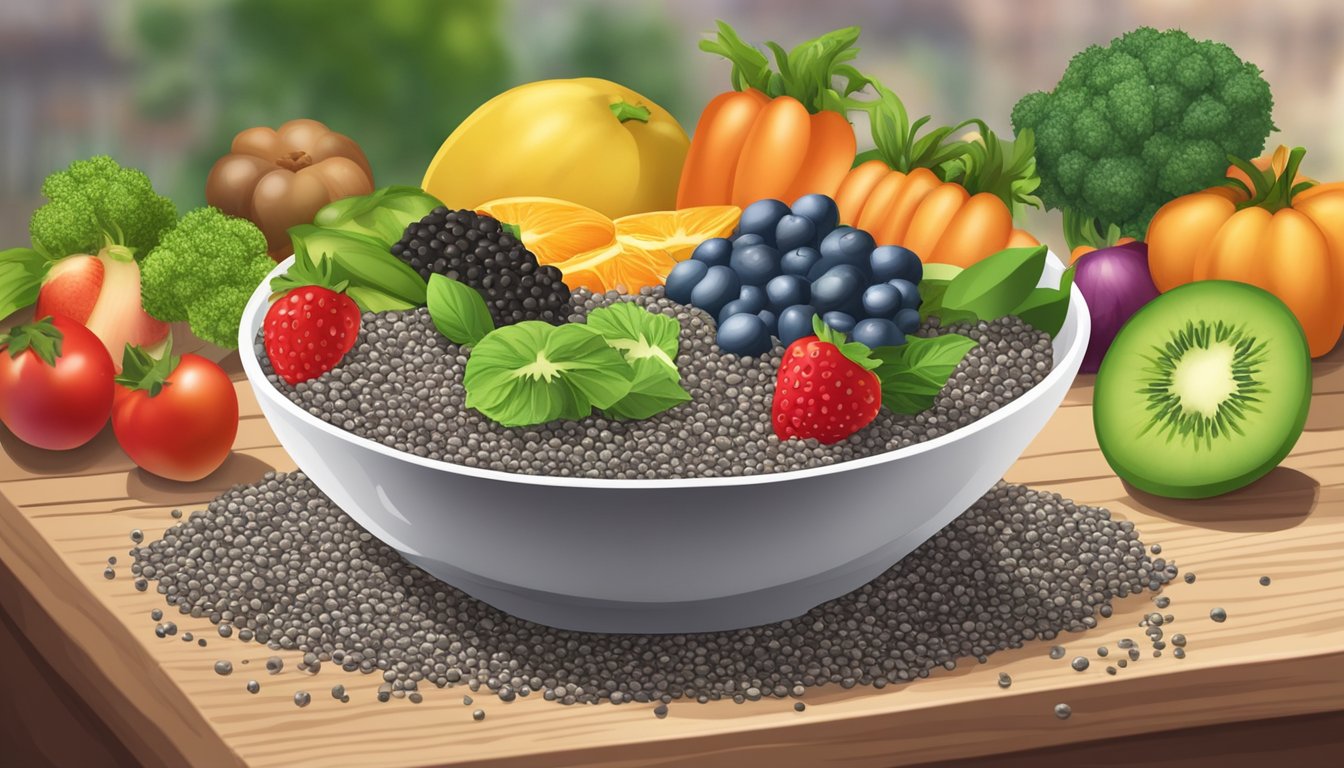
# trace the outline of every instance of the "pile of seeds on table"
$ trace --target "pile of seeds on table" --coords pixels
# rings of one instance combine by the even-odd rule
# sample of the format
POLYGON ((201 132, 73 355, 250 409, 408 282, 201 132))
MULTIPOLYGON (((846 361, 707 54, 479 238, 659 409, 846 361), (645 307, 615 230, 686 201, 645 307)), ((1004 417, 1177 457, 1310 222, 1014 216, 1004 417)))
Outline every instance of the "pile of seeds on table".
POLYGON ((923 337, 956 331, 978 342, 956 370, 932 408, 916 415, 898 415, 883 409, 872 423, 844 441, 826 447, 815 440, 779 441, 770 420, 776 373, 785 348, 779 346, 759 359, 722 353, 715 343, 715 324, 707 313, 663 298, 661 286, 632 297, 613 292, 596 296, 582 289, 573 292, 574 322, 582 321, 592 309, 627 299, 680 321, 682 327, 677 364, 691 401, 643 421, 620 421, 594 417, 524 428, 506 428, 466 407, 463 374, 468 354, 439 335, 425 309, 364 314, 357 343, 333 371, 292 387, 273 374, 260 341, 255 350, 271 383, 299 406, 333 425, 404 452, 459 464, 519 473, 620 479, 751 475, 821 466, 889 451, 951 432, 1011 402, 1043 379, 1053 367, 1050 337, 1015 318, 937 328, 935 320, 919 331, 923 337))
POLYGON ((181 611, 237 630, 240 638, 305 653, 303 666, 313 671, 324 663, 384 676, 379 698, 408 697, 422 685, 467 684, 474 692, 484 687, 506 701, 535 692, 563 703, 733 699, 798 696, 811 686, 881 686, 924 677, 939 666, 952 670, 964 658, 983 660, 993 652, 1095 626, 1114 598, 1161 587, 1176 576, 1175 564, 1151 559, 1132 524, 1051 494, 1001 482, 958 519, 873 582, 789 621, 737 631, 689 635, 601 635, 558 630, 516 619, 455 590, 409 564, 338 509, 302 473, 269 474, 257 485, 236 487, 134 551, 133 574, 157 582, 157 591, 181 611))

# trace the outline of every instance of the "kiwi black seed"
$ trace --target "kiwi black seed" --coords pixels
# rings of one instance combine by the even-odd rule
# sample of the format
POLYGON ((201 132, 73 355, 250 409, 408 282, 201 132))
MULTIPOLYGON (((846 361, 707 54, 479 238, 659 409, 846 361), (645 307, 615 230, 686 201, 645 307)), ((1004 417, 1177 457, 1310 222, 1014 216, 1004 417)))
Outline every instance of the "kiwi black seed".
POLYGON ((1311 366, 1306 338, 1294 315, 1278 298, 1252 285, 1227 281, 1202 281, 1181 286, 1158 297, 1135 314, 1116 337, 1097 374, 1094 398, 1094 423, 1099 445, 1116 474, 1141 491, 1174 498, 1205 498, 1241 488, 1268 473, 1288 454, 1302 432, 1311 398, 1311 366))

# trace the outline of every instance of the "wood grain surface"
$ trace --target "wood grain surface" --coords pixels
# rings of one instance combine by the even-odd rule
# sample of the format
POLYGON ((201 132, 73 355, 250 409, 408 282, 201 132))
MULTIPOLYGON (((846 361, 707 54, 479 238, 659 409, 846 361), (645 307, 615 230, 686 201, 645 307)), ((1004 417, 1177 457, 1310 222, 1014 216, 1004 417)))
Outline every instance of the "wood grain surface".
POLYGON ((155 592, 136 592, 128 568, 131 529, 153 539, 173 523, 172 508, 195 509, 227 487, 293 466, 265 424, 244 381, 237 384, 243 416, 233 456, 215 475, 189 486, 160 480, 132 467, 108 431, 78 451, 56 454, 33 450, 0 431, 0 601, 21 631, 60 673, 82 681, 79 693, 143 763, 171 765, 540 765, 643 766, 693 762, 702 766, 777 765, 893 766, 1000 753, 1203 725, 1344 710, 1344 352, 1315 363, 1315 394, 1306 432, 1285 464, 1250 488, 1213 501, 1172 502, 1130 490, 1114 477, 1097 449, 1091 425, 1089 378, 1081 377, 1065 403, 1006 478, 1109 508, 1198 580, 1166 587, 1176 630, 1188 636, 1187 659, 1145 657, 1113 677, 1096 661, 1082 674, 1046 655, 1050 644, 1064 644, 1073 655, 1143 634, 1137 622, 1153 608, 1148 592, 1116 602, 1114 616, 1093 630, 993 655, 914 683, 877 690, 828 687, 808 691, 806 712, 794 712, 791 701, 674 703, 664 721, 653 718, 651 705, 560 706, 533 696, 505 704, 486 693, 464 707, 465 687, 426 690, 424 704, 375 701, 379 677, 345 673, 329 664, 316 676, 297 671, 298 655, 218 636, 208 621, 170 614, 180 628, 178 638, 156 639, 149 611, 167 607, 155 592), (263 662, 277 653, 287 661, 281 675, 267 675, 263 662), (350 704, 340 704, 328 692, 338 682, 350 690, 350 704), (298 689, 312 693, 312 705, 300 710, 291 701, 298 689), (212 671, 217 659, 231 660, 234 674, 223 678, 212 671), (1073 708, 1071 719, 1057 720, 1052 707, 1064 701, 1073 708), (209 641, 206 649, 180 640, 186 630, 209 641), (118 556, 117 579, 102 576, 110 555, 118 556), (1228 611, 1225 624, 1208 618, 1213 606, 1228 611), (1000 671, 1013 676, 1011 689, 997 687, 1000 671), (257 696, 243 690, 249 678, 262 683, 257 696), (477 705, 488 712, 483 723, 470 718, 477 705))

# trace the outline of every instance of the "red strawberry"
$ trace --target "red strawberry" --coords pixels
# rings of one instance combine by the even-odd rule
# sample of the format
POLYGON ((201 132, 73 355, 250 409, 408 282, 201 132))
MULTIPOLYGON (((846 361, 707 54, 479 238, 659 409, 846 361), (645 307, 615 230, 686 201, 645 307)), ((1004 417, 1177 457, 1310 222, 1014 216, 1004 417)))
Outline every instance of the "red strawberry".
POLYGON ((269 309, 263 322, 263 343, 276 374, 292 385, 315 378, 333 369, 353 346, 357 338, 361 312, 353 299, 343 293, 346 283, 333 281, 330 260, 322 259, 323 268, 316 267, 304 253, 286 274, 272 281, 272 288, 286 292, 269 309))
POLYGON ((844 336, 830 328, 814 317, 814 330, 817 335, 798 339, 788 347, 780 364, 772 407, 772 422, 776 435, 782 440, 815 438, 824 444, 836 443, 856 433, 875 418, 881 405, 881 389, 879 379, 873 371, 880 363, 869 356, 869 349, 861 343, 845 341, 844 336))

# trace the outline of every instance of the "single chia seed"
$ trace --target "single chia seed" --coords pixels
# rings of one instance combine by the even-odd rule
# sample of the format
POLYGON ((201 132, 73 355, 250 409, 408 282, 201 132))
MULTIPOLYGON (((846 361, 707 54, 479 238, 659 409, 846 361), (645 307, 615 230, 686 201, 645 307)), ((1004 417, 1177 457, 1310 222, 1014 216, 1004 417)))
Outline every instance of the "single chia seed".
POLYGON ((171 511, 171 516, 176 519, 180 519, 184 516, 182 510, 178 509, 175 509, 171 511))
POLYGON ((164 623, 164 630, 166 635, 171 636, 175 636, 178 631, 178 627, 173 621, 169 621, 164 623))
POLYGON ((417 692, 412 692, 407 697, 410 702, 414 704, 418 704, 423 701, 423 697, 421 693, 417 692))
POLYGON ((151 610, 150 615, 151 619, 157 621, 161 620, 163 616, 163 613, 161 609, 156 608, 151 610))
POLYGON ((1141 655, 1139 649, 1135 648, 1130 648, 1128 653, 1130 660, 1134 661, 1138 661, 1141 655))
POLYGON ((485 716, 485 711, 482 709, 475 709, 472 714, 473 720, 478 721, 484 720, 485 716))
POLYGON ((221 638, 228 638, 232 636, 233 632, 232 625, 222 623, 218 625, 217 632, 221 638))
POLYGON ((1054 711, 1055 715, 1058 719, 1065 720, 1071 716, 1072 710, 1068 704, 1064 703, 1055 704, 1054 711))
POLYGON ((1262 586, 1269 586, 1271 583, 1271 578, 1268 576, 1263 576, 1259 578, 1259 584, 1262 586))
POLYGON ((1159 596, 1155 601, 1156 607, 1163 609, 1167 608, 1170 604, 1170 599, 1165 596, 1159 596))
POLYGON ((1186 650, 1180 647, 1174 648, 1173 654, 1177 659, 1181 659, 1185 658, 1186 654, 1186 650))
POLYGON ((279 674, 282 670, 284 666, 284 662, 282 658, 277 656, 273 656, 267 659, 266 666, 267 670, 271 675, 279 674))
POLYGON ((115 566, 117 563, 117 556, 108 556, 107 561, 108 565, 115 566))
POLYGON ((402 696, 424 686, 464 685, 473 693, 483 689, 508 698, 528 689, 563 704, 644 701, 786 698, 817 686, 879 687, 918 679, 1033 642, 1095 627, 1096 609, 1112 600, 1162 586, 1176 576, 1173 564, 1158 568, 1130 522, 1114 520, 1105 510, 1078 505, 1057 495, 1001 483, 930 540, 871 583, 788 621, 734 631, 687 635, 599 635, 559 630, 519 620, 477 601, 415 568, 341 512, 300 473, 269 474, 257 485, 236 487, 138 551, 136 565, 156 583, 171 606, 232 625, 240 637, 368 674, 385 677, 379 700, 402 696), (201 554, 231 549, 265 554, 229 558, 201 554), (1056 538, 1063 528, 1073 532, 1065 543, 1056 538), (985 573, 1006 574, 1007 579, 985 579, 985 573))
POLYGON ((1184 574, 1184 581, 1189 584, 1193 584, 1196 580, 1196 576, 1193 572, 1184 574))
POLYGON ((132 542, 138 544, 144 541, 144 533, 139 529, 133 529, 130 534, 130 538, 132 542))
POLYGON ((1108 656, 1109 652, 1109 648, 1105 646, 1100 646, 1097 650, 1097 655, 1100 657, 1104 657, 1108 656))
POLYGON ((311 701, 311 695, 305 691, 299 691, 295 693, 293 698, 295 705, 301 708, 307 706, 311 701))
POLYGON ((803 701, 798 701, 794 703, 794 710, 797 712, 802 712, 806 710, 806 705, 803 701))
POLYGON ((473 702, 472 696, 463 696, 463 706, 470 706, 473 702))
POLYGON ((1183 634, 1174 634, 1171 638, 1172 645, 1178 647, 1182 647, 1186 645, 1186 638, 1183 634))
POLYGON ((255 680, 249 680, 246 685, 246 689, 249 693, 254 694, 259 693, 260 689, 260 684, 255 680))
POLYGON ((998 684, 1000 688, 1007 689, 1012 685, 1012 678, 1008 673, 1000 672, 998 678, 998 684))
POLYGON ((1126 668, 1128 664, 1128 660, 1124 658, 1121 658, 1116 661, 1116 665, 1121 668, 1126 668))
POLYGON ((338 700, 344 698, 346 694, 345 686, 340 684, 334 685, 331 690, 331 694, 333 698, 338 700))
POLYGON ((134 586, 137 591, 143 592, 147 591, 148 587, 148 581, 144 578, 137 578, 134 582, 134 586))
POLYGON ((182 636, 182 640, 185 642, 192 642, 194 639, 193 633, 189 632, 185 632, 182 636))
POLYGON ((1099 609, 1100 615, 1104 618, 1110 618, 1113 614, 1113 607, 1109 604, 1103 604, 1099 609))
POLYGON ((221 676, 227 676, 231 674, 233 670, 233 666, 231 662, 226 660, 220 660, 215 662, 214 667, 214 671, 221 676))
POLYGON ((1072 668, 1076 671, 1082 672, 1089 668, 1090 662, 1085 656, 1076 656, 1071 663, 1072 668))
POLYGON ((1154 543, 1150 548, 1150 552, 1155 555, 1162 553, 1162 545, 1154 543))
POLYGON ((901 415, 885 409, 862 431, 830 446, 814 440, 778 440, 772 427, 771 408, 783 344, 759 357, 742 357, 720 351, 716 343, 716 324, 706 312, 665 299, 659 286, 632 296, 575 290, 570 321, 582 321, 593 309, 627 301, 677 320, 682 325, 676 363, 690 401, 645 420, 611 420, 597 414, 582 419, 518 428, 504 427, 467 407, 463 376, 469 354, 438 333, 426 309, 363 314, 357 341, 334 370, 292 387, 273 373, 260 339, 255 346, 264 371, 277 390, 305 411, 337 427, 400 451, 451 463, 521 474, 616 479, 745 476, 826 466, 891 451, 943 435, 971 423, 1015 400, 1046 377, 1053 363, 1050 337, 1013 317, 940 327, 933 321, 917 332, 922 338, 957 332, 978 343, 957 366, 932 407, 917 415, 901 415), (433 414, 433 418, 390 417, 402 414, 433 414))
POLYGON ((109 566, 103 571, 103 575, 105 579, 110 580, 115 579, 116 575, 115 569, 109 566))
POLYGON ((197 642, 199 647, 207 647, 208 644, 206 638, 199 638, 197 642))
POLYGON ((654 714, 657 718, 662 719, 668 715, 669 707, 665 704, 660 704, 654 708, 654 714))
POLYGON ((1106 672, 1110 675, 1117 675, 1117 668, 1114 666, 1106 666, 1106 672))
POLYGON ((1226 621, 1227 617, 1226 611, 1220 607, 1215 607, 1210 612, 1210 618, 1214 621, 1220 623, 1226 621))
POLYGON ((1049 658, 1056 660, 1063 658, 1066 653, 1066 649, 1064 647, 1056 645, 1051 647, 1049 651, 1049 658))
POLYGON ((244 642, 249 642, 253 640, 254 636, 254 630, 247 628, 239 630, 239 639, 244 642))

